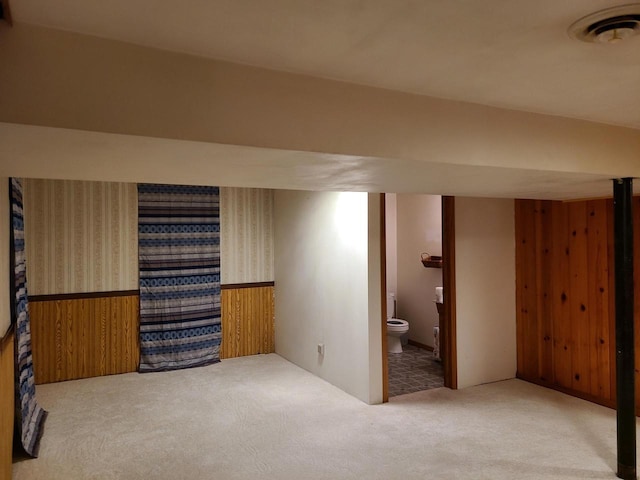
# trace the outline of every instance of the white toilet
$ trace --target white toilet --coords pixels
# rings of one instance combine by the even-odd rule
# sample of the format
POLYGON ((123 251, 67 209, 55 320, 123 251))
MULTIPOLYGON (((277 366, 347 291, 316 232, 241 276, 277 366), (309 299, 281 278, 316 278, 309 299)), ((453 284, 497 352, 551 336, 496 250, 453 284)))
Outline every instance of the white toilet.
POLYGON ((402 353, 403 349, 402 350, 401 336, 409 331, 409 323, 404 320, 393 318, 395 311, 395 295, 391 293, 387 295, 387 345, 389 353, 402 353))

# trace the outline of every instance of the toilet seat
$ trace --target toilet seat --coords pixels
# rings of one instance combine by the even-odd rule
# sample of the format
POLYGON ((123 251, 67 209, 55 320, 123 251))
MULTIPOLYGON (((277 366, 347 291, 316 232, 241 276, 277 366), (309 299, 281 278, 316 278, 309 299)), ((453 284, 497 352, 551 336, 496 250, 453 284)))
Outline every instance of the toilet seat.
POLYGON ((409 325, 407 321, 395 318, 387 319, 387 332, 403 332, 408 330, 409 325))

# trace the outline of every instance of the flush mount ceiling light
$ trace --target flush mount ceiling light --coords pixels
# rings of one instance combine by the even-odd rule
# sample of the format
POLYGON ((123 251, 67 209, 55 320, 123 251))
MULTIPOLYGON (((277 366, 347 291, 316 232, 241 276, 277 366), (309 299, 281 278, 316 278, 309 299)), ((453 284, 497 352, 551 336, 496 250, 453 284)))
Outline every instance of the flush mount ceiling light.
POLYGON ((602 10, 586 16, 580 19, 571 25, 568 30, 569 35, 573 38, 586 42, 609 44, 614 44, 631 37, 640 34, 640 4, 630 4, 602 10))

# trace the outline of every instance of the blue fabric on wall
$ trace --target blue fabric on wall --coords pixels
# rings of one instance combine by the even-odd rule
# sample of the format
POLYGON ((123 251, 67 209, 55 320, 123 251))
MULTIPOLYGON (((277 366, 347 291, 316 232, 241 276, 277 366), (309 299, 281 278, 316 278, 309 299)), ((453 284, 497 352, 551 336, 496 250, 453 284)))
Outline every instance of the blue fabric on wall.
POLYGON ((12 311, 15 320, 16 330, 15 342, 16 348, 15 376, 16 384, 16 411, 17 425, 22 445, 27 454, 37 458, 41 438, 47 414, 37 403, 36 396, 31 343, 30 321, 28 305, 24 232, 23 203, 22 185, 19 179, 10 178, 11 218, 12 224, 11 235, 13 255, 12 263, 14 268, 14 281, 12 292, 14 301, 12 311))
POLYGON ((138 184, 139 217, 140 321, 141 372, 168 370, 199 366, 218 362, 221 337, 220 298, 220 243, 219 192, 217 187, 178 186, 172 185, 138 184))

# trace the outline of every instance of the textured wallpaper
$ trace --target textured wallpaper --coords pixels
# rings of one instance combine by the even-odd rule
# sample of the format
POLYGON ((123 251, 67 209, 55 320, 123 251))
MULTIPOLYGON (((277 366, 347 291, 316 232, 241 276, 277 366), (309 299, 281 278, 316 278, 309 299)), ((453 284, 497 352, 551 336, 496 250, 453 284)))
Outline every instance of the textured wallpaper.
POLYGON ((273 210, 273 190, 244 188, 220 188, 221 229, 221 261, 222 283, 228 284, 274 281, 273 210))
POLYGON ((24 179, 25 234, 29 295, 129 290, 138 289, 137 232, 137 193, 136 184, 24 179))
MULTIPOLYGON (((25 230, 29 295, 37 295, 124 290, 138 289, 137 218, 137 186, 132 183, 114 183, 24 179, 25 230)), ((273 281, 273 190, 241 188, 220 188, 221 227, 221 264, 223 284, 273 281)))

